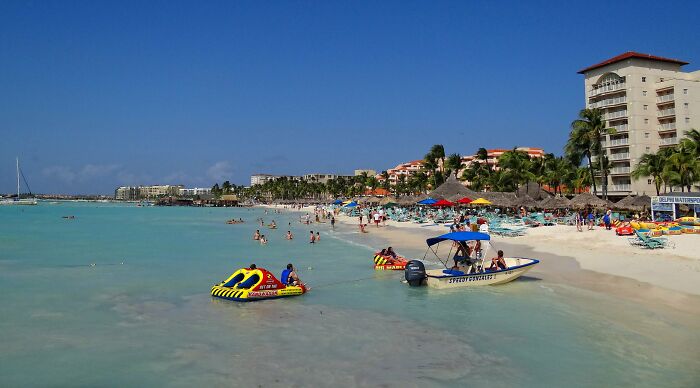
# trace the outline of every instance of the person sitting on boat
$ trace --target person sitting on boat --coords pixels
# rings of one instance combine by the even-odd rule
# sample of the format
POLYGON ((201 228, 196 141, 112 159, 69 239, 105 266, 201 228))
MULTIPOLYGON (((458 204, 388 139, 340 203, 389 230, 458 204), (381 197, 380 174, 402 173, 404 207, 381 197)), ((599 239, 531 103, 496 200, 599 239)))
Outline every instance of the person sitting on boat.
POLYGON ((280 279, 282 283, 288 286, 297 286, 302 284, 292 264, 290 262, 282 273, 280 279))
POLYGON ((456 241, 452 244, 456 245, 456 249, 455 253, 453 257, 454 263, 454 269, 459 269, 460 264, 463 265, 468 261, 471 251, 470 247, 466 245, 464 241, 460 241, 458 242, 456 241))
POLYGON ((253 240, 260 240, 261 235, 259 230, 256 230, 253 236, 253 240))
POLYGON ((498 269, 503 269, 503 270, 507 269, 507 265, 503 257, 504 255, 503 251, 502 250, 498 250, 498 256, 494 258, 492 258, 492 262, 490 268, 489 266, 488 270, 493 271, 500 270, 498 269))
POLYGON ((394 252, 393 248, 391 246, 386 249, 385 254, 386 256, 390 256, 391 258, 396 259, 398 255, 394 252))

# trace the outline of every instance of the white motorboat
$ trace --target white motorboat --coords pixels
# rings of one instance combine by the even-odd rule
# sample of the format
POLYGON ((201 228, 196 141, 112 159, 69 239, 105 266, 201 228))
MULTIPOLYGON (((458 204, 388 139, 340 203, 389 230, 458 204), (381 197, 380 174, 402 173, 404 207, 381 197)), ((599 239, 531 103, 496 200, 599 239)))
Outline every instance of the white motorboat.
POLYGON ((483 257, 483 252, 480 246, 480 241, 490 241, 490 235, 478 232, 453 232, 426 240, 429 249, 444 265, 445 269, 425 269, 423 262, 416 260, 408 261, 405 270, 405 277, 410 286, 420 286, 425 285, 435 288, 452 288, 502 284, 515 280, 538 264, 539 260, 535 259, 516 257, 503 257, 504 266, 498 266, 494 269, 490 269, 491 262, 485 263, 483 257), (447 254, 448 258, 443 261, 438 254, 438 245, 444 241, 451 241, 451 248, 447 254), (458 255, 460 245, 463 249, 462 252, 467 252, 467 255, 458 255), (448 267, 450 260, 454 260, 454 266, 448 267), (471 246, 467 246, 471 242, 475 243, 471 246), (473 252, 473 258, 468 254, 473 252), (454 249, 455 255, 451 258, 454 249))
MULTIPOLYGON (((20 198, 20 177, 21 173, 19 165, 19 161, 17 157, 16 161, 17 179, 17 196, 12 198, 6 198, 0 199, 0 205, 37 205, 37 200, 34 198, 20 198)), ((23 173, 21 178, 24 178, 23 173)), ((25 184, 27 183, 25 178, 25 184)))

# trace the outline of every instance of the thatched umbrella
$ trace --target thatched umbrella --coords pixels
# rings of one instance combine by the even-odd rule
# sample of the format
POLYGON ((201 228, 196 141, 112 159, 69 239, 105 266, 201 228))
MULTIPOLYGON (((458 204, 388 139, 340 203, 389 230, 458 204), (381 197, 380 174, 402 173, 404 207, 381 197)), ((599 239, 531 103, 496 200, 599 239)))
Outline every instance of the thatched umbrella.
POLYGON ((460 183, 454 176, 455 175, 450 175, 446 181, 441 185, 430 193, 429 192, 429 196, 435 199, 445 199, 453 197, 457 195, 461 195, 461 197, 477 198, 477 193, 469 189, 460 183))
POLYGON ((481 197, 485 198, 491 202, 493 206, 502 207, 515 207, 517 198, 514 193, 496 192, 487 192, 485 193, 481 193, 481 197))
POLYGON ((561 196, 553 196, 555 197, 550 197, 543 200, 539 202, 539 207, 546 209, 563 209, 572 207, 571 201, 565 197, 561 196))
POLYGON ((382 198, 377 196, 373 196, 373 197, 368 198, 368 203, 373 204, 379 204, 382 199, 382 198))
POLYGON ((629 195, 615 203, 615 208, 622 209, 632 209, 635 207, 632 202, 634 201, 634 197, 630 195, 629 195))
POLYGON ((632 205, 636 206, 649 208, 651 205, 651 199, 649 196, 645 195, 641 195, 634 198, 632 202, 632 205))
POLYGON ((571 201, 574 208, 582 209, 588 207, 592 207, 603 208, 608 206, 608 202, 590 193, 581 193, 572 199, 571 201))
POLYGON ((528 208, 534 208, 539 207, 539 203, 534 199, 527 194, 523 194, 522 196, 518 197, 515 201, 515 205, 518 206, 528 208))
POLYGON ((418 195, 413 197, 408 197, 411 198, 413 200, 413 204, 414 204, 419 201, 425 200, 426 199, 430 196, 424 193, 422 193, 418 195))
POLYGON ((530 181, 526 184, 519 187, 516 191, 516 196, 520 198, 525 195, 527 195, 536 201, 537 201, 551 197, 552 195, 546 191, 542 189, 538 183, 530 181))
POLYGON ((382 206, 386 205, 390 203, 398 203, 398 199, 395 197, 390 195, 383 198, 379 201, 379 205, 383 205, 382 206))

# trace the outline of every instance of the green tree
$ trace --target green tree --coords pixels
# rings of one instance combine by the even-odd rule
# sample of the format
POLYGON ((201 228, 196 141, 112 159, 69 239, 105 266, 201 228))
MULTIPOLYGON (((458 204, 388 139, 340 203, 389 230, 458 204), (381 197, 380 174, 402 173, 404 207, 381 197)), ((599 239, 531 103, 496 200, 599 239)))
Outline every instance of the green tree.
POLYGON ((660 193, 660 190, 663 179, 664 169, 667 162, 666 156, 661 152, 659 153, 649 153, 642 155, 638 163, 633 170, 631 175, 633 179, 639 179, 645 177, 651 177, 654 181, 657 197, 660 193))
MULTIPOLYGON (((601 142, 606 134, 612 134, 616 133, 614 129, 610 128, 606 128, 606 123, 603 118, 602 111, 598 109, 582 109, 579 113, 579 118, 573 121, 571 125, 571 130, 565 151, 570 160, 578 165, 585 156, 588 160, 588 166, 593 176, 592 157, 604 154, 601 142)), ((603 197, 607 200, 607 179, 608 175, 604 166, 604 158, 598 158, 599 170, 602 171, 601 190, 603 197)), ((596 184, 594 179, 593 182, 594 192, 596 192, 596 184)))
POLYGON ((459 172, 462 168, 462 164, 461 155, 457 153, 453 153, 448 156, 445 162, 445 167, 446 175, 453 173, 456 179, 459 172))

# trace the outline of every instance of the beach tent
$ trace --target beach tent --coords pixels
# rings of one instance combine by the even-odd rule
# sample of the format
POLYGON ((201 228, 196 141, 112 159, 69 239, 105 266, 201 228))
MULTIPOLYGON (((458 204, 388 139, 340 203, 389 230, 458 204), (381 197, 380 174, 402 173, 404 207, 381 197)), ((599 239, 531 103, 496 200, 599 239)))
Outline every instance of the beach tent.
POLYGON ((429 197, 429 198, 422 200, 417 202, 417 204, 422 205, 432 205, 439 201, 434 199, 429 197))
POLYGON ((477 199, 472 201, 470 204, 475 205, 489 205, 493 204, 489 201, 483 198, 479 198, 477 199))
POLYGON ((438 207, 443 207, 454 206, 455 204, 455 203, 442 199, 432 204, 431 206, 438 207))
POLYGON ((463 198, 457 200, 456 202, 460 204, 468 204, 472 202, 472 200, 471 199, 467 197, 463 197, 463 198))

